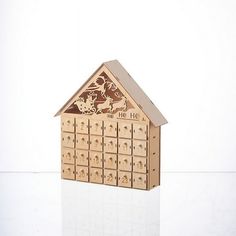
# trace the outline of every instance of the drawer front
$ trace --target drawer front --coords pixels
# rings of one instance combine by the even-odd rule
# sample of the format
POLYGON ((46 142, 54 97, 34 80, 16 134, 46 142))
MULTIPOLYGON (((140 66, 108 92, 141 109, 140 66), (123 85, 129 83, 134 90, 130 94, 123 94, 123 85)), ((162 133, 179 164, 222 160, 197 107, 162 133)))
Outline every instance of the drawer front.
POLYGON ((84 118, 76 118, 76 132, 79 133, 88 134, 88 119, 84 118))
POLYGON ((98 152, 92 152, 91 150, 90 155, 90 166, 93 167, 98 167, 102 168, 102 153, 98 152))
POLYGON ((117 122, 111 121, 105 121, 104 124, 104 135, 107 136, 113 137, 117 137, 117 122))
POLYGON ((131 156, 119 155, 118 156, 118 169, 120 170, 131 171, 132 169, 132 158, 131 156))
POLYGON ((104 170, 104 184, 111 185, 112 185, 116 186, 117 184, 117 171, 115 170, 104 170))
POLYGON ((98 151, 102 151, 102 137, 100 136, 90 136, 90 150, 98 151))
POLYGON ((80 166, 76 166, 76 180, 88 182, 88 167, 80 166))
POLYGON ((90 182, 97 183, 103 183, 103 176, 102 169, 96 168, 90 168, 90 182))
POLYGON ((73 132, 74 132, 74 118, 70 117, 68 117, 62 116, 61 119, 61 127, 62 131, 73 132))
POLYGON ((102 133, 103 129, 102 131, 103 126, 102 123, 104 122, 97 120, 90 120, 90 134, 101 135, 102 135, 102 133))
POLYGON ((132 180, 131 175, 131 173, 129 172, 125 172, 119 171, 118 174, 118 185, 124 187, 131 187, 132 180))
POLYGON ((63 147, 67 147, 74 148, 75 144, 75 135, 70 133, 64 133, 63 131, 62 136, 62 145, 63 147))
POLYGON ((144 141, 134 140, 133 143, 133 155, 142 156, 146 156, 147 152, 147 145, 146 141, 144 141))
POLYGON ((147 138, 147 125, 137 124, 133 124, 133 138, 136 139, 142 139, 146 140, 147 138))
POLYGON ((147 162, 146 158, 138 157, 133 157, 133 171, 135 172, 146 173, 147 167, 147 162))
POLYGON ((147 189, 147 178, 146 174, 133 173, 133 188, 143 189, 147 189))
POLYGON ((132 134, 132 125, 129 123, 125 123, 121 122, 117 125, 119 126, 118 131, 118 133, 119 137, 124 138, 131 138, 132 134))
POLYGON ((88 166, 88 151, 84 150, 76 150, 76 165, 84 165, 88 166))
POLYGON ((104 168, 113 169, 117 169, 117 155, 115 154, 111 154, 105 153, 104 156, 104 168))
POLYGON ((88 135, 82 134, 77 134, 76 137, 76 148, 83 149, 88 149, 89 147, 88 135))
POLYGON ((131 155, 131 140, 127 139, 119 139, 118 142, 118 151, 120 154, 124 154, 131 155))
POLYGON ((65 163, 70 164, 74 164, 75 158, 74 153, 74 149, 66 148, 62 148, 62 162, 65 163))
POLYGON ((117 139, 115 138, 111 138, 105 137, 104 140, 104 151, 106 152, 113 153, 117 153, 117 139))
POLYGON ((69 179, 74 180, 75 178, 75 169, 74 165, 70 164, 62 164, 61 169, 62 167, 61 175, 62 173, 62 178, 67 179, 69 179))

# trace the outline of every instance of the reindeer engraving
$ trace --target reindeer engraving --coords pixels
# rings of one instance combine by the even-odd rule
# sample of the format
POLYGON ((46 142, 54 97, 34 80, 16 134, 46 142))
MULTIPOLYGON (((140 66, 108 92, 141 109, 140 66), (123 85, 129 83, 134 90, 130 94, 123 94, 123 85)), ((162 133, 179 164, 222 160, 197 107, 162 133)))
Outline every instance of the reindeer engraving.
POLYGON ((97 105, 97 113, 96 111, 97 115, 99 112, 102 113, 102 110, 107 109, 108 109, 109 112, 111 112, 112 107, 111 105, 113 101, 113 99, 111 97, 107 96, 106 99, 106 101, 102 103, 97 105))
POLYGON ((112 108, 111 111, 114 112, 118 109, 122 109, 122 111, 126 111, 127 109, 127 101, 126 97, 122 96, 120 101, 117 102, 112 104, 112 108))

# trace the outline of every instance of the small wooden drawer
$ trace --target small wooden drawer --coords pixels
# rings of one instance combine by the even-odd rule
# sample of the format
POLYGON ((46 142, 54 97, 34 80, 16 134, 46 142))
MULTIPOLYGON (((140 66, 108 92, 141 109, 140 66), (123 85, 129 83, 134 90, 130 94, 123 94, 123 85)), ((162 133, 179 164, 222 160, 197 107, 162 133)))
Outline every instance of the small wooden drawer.
POLYGON ((119 171, 118 174, 118 186, 127 187, 131 187, 132 180, 131 173, 132 172, 127 172, 119 171))
POLYGON ((104 151, 106 152, 113 153, 117 153, 117 139, 115 138, 111 138, 105 137, 104 142, 104 151))
POLYGON ((76 137, 76 148, 83 149, 87 149, 89 148, 88 135, 82 134, 77 134, 76 137))
POLYGON ((98 120, 90 120, 90 134, 101 135, 102 135, 103 122, 98 120))
POLYGON ((62 175, 62 178, 67 179, 69 179, 74 180, 75 178, 75 165, 71 164, 62 164, 62 173, 61 171, 62 175))
POLYGON ((104 124, 104 135, 106 136, 117 137, 117 122, 111 121, 105 121, 104 124))
POLYGON ((131 140, 127 139, 119 139, 118 142, 118 151, 120 154, 124 154, 131 155, 131 140))
POLYGON ((76 165, 84 165, 88 166, 88 151, 84 150, 76 150, 76 165))
POLYGON ((147 168, 146 163, 147 165, 147 161, 146 158, 140 157, 133 157, 133 171, 136 172, 146 173, 147 168))
POLYGON ((119 137, 124 138, 131 138, 132 134, 132 127, 131 123, 125 123, 121 122, 117 125, 119 126, 118 131, 118 133, 119 137))
POLYGON ((97 183, 103 183, 103 170, 99 168, 90 168, 90 182, 97 183))
POLYGON ((133 124, 133 138, 136 139, 141 139, 146 140, 147 138, 147 125, 141 124, 133 124))
POLYGON ((73 132, 74 132, 74 119, 75 118, 71 117, 62 116, 61 119, 61 127, 62 131, 73 132))
POLYGON ((75 135, 71 133, 66 133, 62 132, 62 145, 63 147, 67 147, 74 148, 75 144, 75 135))
POLYGON ((88 173, 88 167, 82 166, 76 166, 76 180, 88 182, 88 176, 89 178, 88 173))
POLYGON ((90 136, 90 150, 101 151, 102 151, 102 137, 100 136, 90 136))
POLYGON ((104 184, 111 185, 115 185, 116 187, 117 183, 117 171, 115 170, 109 170, 105 169, 104 172, 104 184))
POLYGON ((144 141, 134 140, 133 143, 133 155, 142 156, 146 156, 147 154, 147 145, 146 141, 144 141))
POLYGON ((130 156, 122 155, 118 155, 118 168, 119 170, 130 171, 132 170, 132 157, 130 156))
POLYGON ((88 134, 88 119, 84 118, 76 118, 76 132, 79 133, 88 134))
POLYGON ((117 169, 117 155, 115 154, 105 153, 104 156, 104 168, 113 169, 117 169))
POLYGON ((74 149, 66 148, 62 148, 62 154, 61 152, 62 156, 62 162, 68 164, 74 164, 75 159, 74 156, 74 149))
POLYGON ((90 166, 93 167, 101 167, 102 169, 102 153, 100 152, 96 152, 90 151, 90 166))
POLYGON ((147 178, 146 174, 133 173, 133 188, 143 189, 147 189, 147 178))

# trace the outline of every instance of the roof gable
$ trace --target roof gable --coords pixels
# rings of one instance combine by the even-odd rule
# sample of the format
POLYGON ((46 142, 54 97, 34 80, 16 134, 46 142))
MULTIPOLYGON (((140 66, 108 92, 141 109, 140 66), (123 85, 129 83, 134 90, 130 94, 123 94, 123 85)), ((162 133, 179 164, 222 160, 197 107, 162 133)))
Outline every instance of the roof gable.
POLYGON ((107 113, 112 116, 116 113, 126 112, 129 111, 132 115, 137 109, 142 112, 143 120, 149 119, 155 126, 159 126, 168 123, 163 116, 133 79, 117 60, 113 60, 102 64, 95 72, 67 102, 56 114, 56 116, 62 113, 84 114, 91 115, 102 115, 107 113))

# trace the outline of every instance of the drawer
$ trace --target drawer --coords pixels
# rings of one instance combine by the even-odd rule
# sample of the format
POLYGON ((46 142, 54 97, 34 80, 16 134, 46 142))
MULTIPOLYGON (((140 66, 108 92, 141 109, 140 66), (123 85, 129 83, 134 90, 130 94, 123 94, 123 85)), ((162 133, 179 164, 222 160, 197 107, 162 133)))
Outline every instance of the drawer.
POLYGON ((74 180, 75 178, 75 166, 71 164, 62 164, 62 165, 61 169, 62 168, 61 172, 62 178, 67 179, 69 179, 74 180))
POLYGON ((133 143, 133 155, 142 156, 146 156, 147 150, 147 145, 146 141, 144 141, 134 140, 133 143))
POLYGON ((62 116, 61 119, 61 127, 62 131, 73 132, 74 132, 74 118, 70 117, 68 117, 62 116))
POLYGON ((103 183, 103 175, 102 171, 103 173, 102 169, 96 168, 90 168, 90 182, 97 183, 103 183))
POLYGON ((76 137, 76 148, 83 149, 87 149, 89 148, 88 135, 82 134, 77 134, 76 137))
POLYGON ((119 171, 118 174, 118 186, 129 187, 131 187, 132 180, 131 177, 131 172, 125 172, 119 171))
POLYGON ((102 137, 100 136, 90 136, 90 150, 101 151, 102 151, 102 137))
POLYGON ((102 169, 102 153, 100 152, 92 152, 91 150, 90 155, 90 166, 93 167, 101 167, 102 169))
POLYGON ((107 152, 113 153, 117 153, 117 138, 111 138, 105 137, 104 140, 104 151, 107 152))
POLYGON ((67 147, 74 148, 75 144, 75 135, 71 133, 66 133, 62 132, 62 146, 67 147))
POLYGON ((111 121, 105 121, 104 124, 104 135, 106 136, 117 137, 117 122, 111 121))
POLYGON ((118 155, 118 169, 120 170, 131 171, 132 169, 132 157, 130 156, 122 155, 118 155))
POLYGON ((76 166, 76 180, 88 182, 88 167, 80 166, 76 166))
POLYGON ((76 132, 79 133, 88 134, 88 119, 84 118, 76 118, 76 132))
POLYGON ((118 131, 118 133, 119 137, 126 138, 131 138, 132 131, 132 127, 131 123, 125 123, 121 122, 117 125, 119 126, 118 131))
POLYGON ((143 189, 147 189, 147 178, 146 174, 133 173, 133 188, 143 189))
POLYGON ((136 172, 146 173, 147 166, 147 162, 146 158, 140 157, 133 157, 133 171, 136 172))
POLYGON ((141 124, 133 124, 133 138, 136 139, 142 139, 146 140, 147 138, 147 125, 141 124))
POLYGON ((104 122, 97 120, 90 120, 90 134, 101 135, 102 135, 102 130, 103 126, 102 123, 104 122))
POLYGON ((88 166, 88 151, 84 150, 76 150, 76 165, 84 165, 88 166))
POLYGON ((115 154, 111 154, 105 153, 104 156, 104 168, 113 169, 117 169, 117 155, 115 154))
POLYGON ((124 154, 131 155, 131 140, 127 139, 119 139, 118 142, 118 151, 120 154, 124 154))
POLYGON ((112 185, 116 186, 117 184, 117 171, 115 170, 104 170, 104 184, 111 185, 112 185))
POLYGON ((62 156, 62 162, 65 163, 70 164, 74 164, 75 159, 74 154, 74 149, 66 148, 62 148, 61 154, 62 156))

